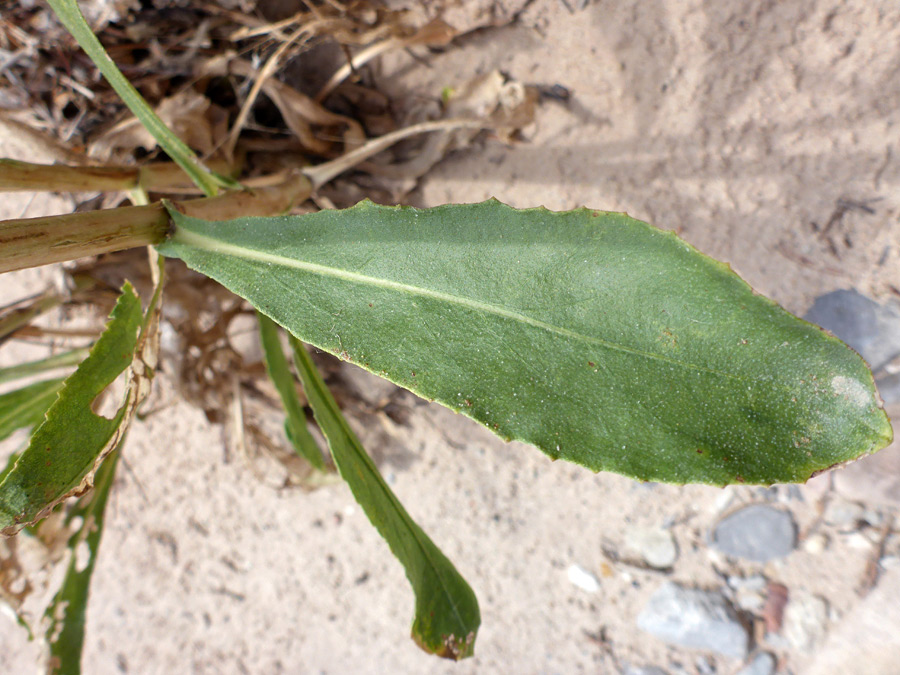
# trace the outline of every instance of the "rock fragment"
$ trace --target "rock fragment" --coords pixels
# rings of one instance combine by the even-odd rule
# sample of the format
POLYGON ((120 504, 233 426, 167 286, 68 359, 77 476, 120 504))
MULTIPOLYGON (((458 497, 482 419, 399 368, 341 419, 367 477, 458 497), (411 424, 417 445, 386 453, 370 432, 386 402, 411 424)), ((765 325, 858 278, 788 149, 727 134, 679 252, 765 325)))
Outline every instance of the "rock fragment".
POLYGON ((567 575, 571 584, 588 593, 595 593, 600 590, 600 586, 599 582, 595 576, 577 564, 571 564, 567 570, 567 575))
POLYGON ((656 569, 668 569, 673 566, 677 558, 677 549, 672 533, 668 529, 653 527, 637 527, 629 530, 625 536, 625 549, 637 555, 647 566, 656 569))
POLYGON ((825 510, 823 517, 826 524, 837 528, 841 531, 852 531, 858 528, 859 524, 863 519, 865 509, 861 504, 838 497, 833 498, 835 499, 830 500, 825 510))
POLYGON ((744 659, 747 653, 749 636, 732 605, 720 594, 716 592, 684 587, 672 582, 666 582, 654 593, 638 617, 637 624, 640 629, 664 641, 684 647, 707 650, 737 659, 744 659))
POLYGON ((787 555, 794 549, 796 542, 796 527, 790 513, 767 505, 755 504, 743 508, 723 518, 715 527, 711 537, 713 546, 721 552, 729 556, 759 562, 764 562, 787 555))
POLYGON ((806 652, 811 651, 824 637, 826 633, 828 616, 828 606, 824 599, 806 592, 792 592, 790 599, 784 612, 783 634, 789 644, 795 649, 806 652))

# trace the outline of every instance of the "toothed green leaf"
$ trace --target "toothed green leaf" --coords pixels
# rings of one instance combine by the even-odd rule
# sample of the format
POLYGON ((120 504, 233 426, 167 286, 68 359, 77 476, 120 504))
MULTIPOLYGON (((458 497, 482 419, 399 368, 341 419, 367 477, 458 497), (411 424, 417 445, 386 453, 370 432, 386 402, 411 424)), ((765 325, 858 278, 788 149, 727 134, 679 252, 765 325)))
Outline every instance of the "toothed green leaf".
POLYGON ((91 406, 96 397, 132 363, 142 317, 140 303, 131 286, 126 283, 104 332, 75 372, 66 379, 56 400, 47 412, 45 421, 35 430, 29 445, 0 484, 0 530, 5 534, 13 534, 25 525, 34 523, 63 499, 77 491, 84 481, 96 467, 96 463, 123 432, 121 428, 127 407, 122 405, 111 420, 92 413, 91 406))
POLYGON ((706 257, 676 236, 621 214, 582 209, 558 214, 542 209, 517 210, 493 201, 423 210, 362 203, 351 209, 295 216, 208 223, 171 212, 177 228, 160 250, 223 283, 298 337, 481 422, 502 437, 530 442, 551 456, 645 480, 718 484, 800 482, 814 473, 886 446, 893 434, 864 361, 840 341, 758 295, 726 265, 706 257))

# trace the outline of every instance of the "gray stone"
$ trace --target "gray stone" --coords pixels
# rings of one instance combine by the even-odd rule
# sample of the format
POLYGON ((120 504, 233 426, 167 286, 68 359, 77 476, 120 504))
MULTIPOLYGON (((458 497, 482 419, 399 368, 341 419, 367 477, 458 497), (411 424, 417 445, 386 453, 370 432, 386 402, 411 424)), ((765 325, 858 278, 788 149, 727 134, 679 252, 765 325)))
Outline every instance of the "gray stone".
POLYGON ((720 593, 697 589, 687 588, 668 581, 654 593, 638 617, 637 626, 642 630, 666 642, 684 647, 707 650, 738 659, 745 658, 748 647, 748 633, 730 603, 720 593))
POLYGON ((823 516, 825 523, 844 531, 851 531, 856 530, 863 519, 864 512, 864 508, 861 504, 844 499, 839 496, 829 501, 823 516))
POLYGON ((677 548, 673 537, 670 531, 662 528, 650 528, 636 527, 626 531, 625 540, 626 549, 630 550, 637 554, 645 564, 652 568, 659 569, 666 569, 673 566, 677 557, 677 548))
POLYGON ((726 555, 758 562, 763 562, 788 555, 794 548, 796 541, 796 528, 791 514, 770 506, 757 504, 745 507, 724 517, 715 527, 712 534, 712 543, 715 548, 726 555))
POLYGON ((728 585, 733 589, 733 598, 734 602, 740 609, 751 612, 757 612, 761 610, 765 604, 766 599, 765 594, 767 586, 767 582, 765 578, 759 575, 755 575, 747 578, 733 577, 728 578, 728 585))
POLYGON ((879 370, 900 353, 900 313, 894 304, 882 305, 853 290, 838 290, 818 297, 804 318, 830 331, 853 348, 863 356, 874 371, 879 370))
POLYGON ((760 652, 754 656, 750 663, 740 670, 736 675, 774 675, 776 664, 776 660, 774 656, 767 652, 760 652))

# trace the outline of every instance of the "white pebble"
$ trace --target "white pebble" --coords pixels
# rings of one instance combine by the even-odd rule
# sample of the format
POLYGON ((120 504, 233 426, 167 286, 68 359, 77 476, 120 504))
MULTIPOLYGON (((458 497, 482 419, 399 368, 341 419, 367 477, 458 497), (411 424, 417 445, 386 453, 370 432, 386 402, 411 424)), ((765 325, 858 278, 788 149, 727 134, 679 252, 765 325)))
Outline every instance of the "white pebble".
POLYGON ((600 584, 596 577, 592 574, 576 564, 571 564, 567 570, 567 575, 570 583, 582 590, 589 593, 597 593, 600 589, 600 584))

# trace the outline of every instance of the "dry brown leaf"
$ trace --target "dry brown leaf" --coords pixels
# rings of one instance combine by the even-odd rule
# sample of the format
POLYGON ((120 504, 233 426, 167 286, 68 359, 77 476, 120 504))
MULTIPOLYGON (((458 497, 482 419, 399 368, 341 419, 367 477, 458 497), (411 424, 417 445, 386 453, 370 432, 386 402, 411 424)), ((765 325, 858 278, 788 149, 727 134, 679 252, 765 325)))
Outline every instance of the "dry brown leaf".
MULTIPOLYGON (((173 96, 163 99, 157 107, 156 112, 166 125, 184 142, 194 150, 205 156, 211 155, 227 135, 227 113, 212 103, 204 96, 192 90, 188 89, 173 96)), ((140 147, 149 151, 158 147, 155 139, 135 117, 129 117, 105 132, 91 143, 89 153, 93 157, 106 160, 122 151, 130 153, 136 148, 140 147)))

